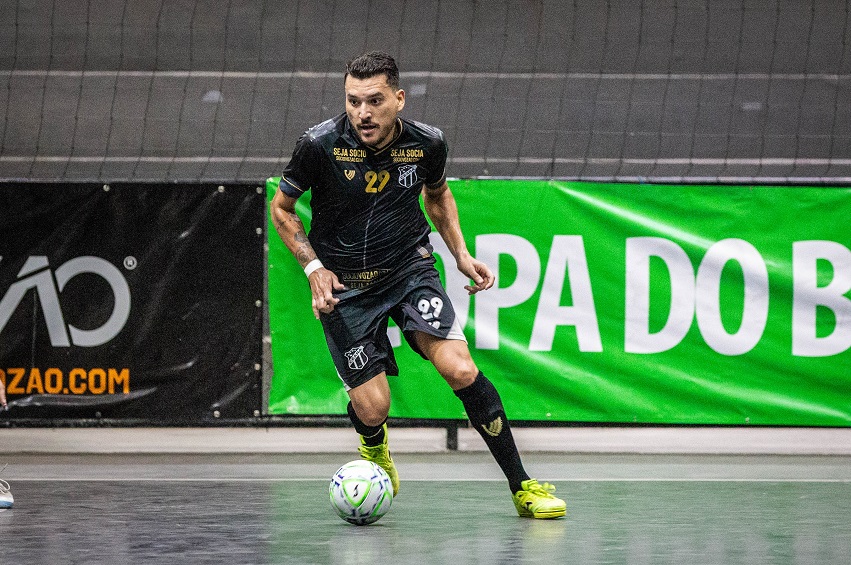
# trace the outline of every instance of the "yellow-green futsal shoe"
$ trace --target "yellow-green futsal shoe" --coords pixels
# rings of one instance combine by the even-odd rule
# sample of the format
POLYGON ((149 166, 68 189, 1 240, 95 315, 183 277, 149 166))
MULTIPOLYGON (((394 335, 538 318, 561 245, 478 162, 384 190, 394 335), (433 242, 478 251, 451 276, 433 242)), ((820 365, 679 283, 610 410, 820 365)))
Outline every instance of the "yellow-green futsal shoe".
POLYGON ((522 489, 514 493, 513 500, 519 516, 540 519, 546 519, 563 517, 566 513, 566 506, 565 501, 556 497, 552 494, 557 489, 548 483, 539 484, 534 478, 521 482, 522 489))
POLYGON ((374 462, 386 471, 391 481, 394 498, 397 494, 399 489, 399 477, 395 465, 389 452, 388 441, 388 432, 386 422, 383 426, 384 432, 384 439, 382 444, 374 447, 364 445, 366 444, 363 436, 361 436, 361 444, 359 451, 363 459, 374 462))

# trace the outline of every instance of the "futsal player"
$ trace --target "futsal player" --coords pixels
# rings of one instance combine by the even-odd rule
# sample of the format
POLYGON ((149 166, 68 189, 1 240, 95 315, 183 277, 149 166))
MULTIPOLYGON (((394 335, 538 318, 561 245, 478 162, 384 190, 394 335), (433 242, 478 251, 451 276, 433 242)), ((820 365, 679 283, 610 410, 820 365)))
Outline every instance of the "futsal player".
POLYGON ((391 400, 387 376, 399 373, 387 332, 388 316, 398 325, 411 348, 431 362, 463 404, 467 414, 507 478, 517 512, 523 517, 554 518, 566 515, 565 502, 552 494, 556 487, 530 478, 521 462, 498 391, 475 364, 449 298, 441 285, 429 240, 430 226, 419 205, 421 193, 426 211, 454 257, 457 268, 473 282, 464 287, 471 295, 491 288, 496 278, 488 266, 470 255, 462 235, 456 203, 445 179, 447 145, 440 129, 399 117, 405 103, 405 91, 399 88, 399 71, 393 58, 386 53, 369 52, 347 63, 344 81, 346 111, 309 129, 298 141, 270 207, 276 231, 303 268, 311 289, 313 313, 321 322, 333 362, 349 396, 348 414, 361 439, 361 456, 380 465, 389 474, 396 495, 400 481, 388 447, 387 419, 391 400), (311 189, 312 226, 309 236, 295 210, 297 198, 311 189))

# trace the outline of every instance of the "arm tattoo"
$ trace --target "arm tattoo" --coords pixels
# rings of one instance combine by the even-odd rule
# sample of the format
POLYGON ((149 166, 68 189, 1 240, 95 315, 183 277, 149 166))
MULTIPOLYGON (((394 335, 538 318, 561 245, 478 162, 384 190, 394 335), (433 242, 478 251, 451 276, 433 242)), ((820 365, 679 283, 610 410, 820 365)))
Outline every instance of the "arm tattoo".
POLYGON ((295 240, 299 246, 296 249, 295 255, 299 263, 302 267, 306 266, 310 261, 316 258, 316 255, 304 232, 298 232, 295 236, 295 240))
POLYGON ((294 250, 294 254, 299 263, 303 267, 306 265, 312 260, 316 258, 316 255, 308 239, 304 230, 303 224, 299 216, 291 213, 290 217, 298 226, 298 231, 295 233, 294 238, 296 245, 294 250))
POLYGON ((303 267, 317 257, 306 235, 303 224, 300 218, 295 212, 284 211, 284 214, 273 216, 276 229, 283 242, 287 245, 301 266, 303 267), (288 238, 292 234, 292 241, 288 238))

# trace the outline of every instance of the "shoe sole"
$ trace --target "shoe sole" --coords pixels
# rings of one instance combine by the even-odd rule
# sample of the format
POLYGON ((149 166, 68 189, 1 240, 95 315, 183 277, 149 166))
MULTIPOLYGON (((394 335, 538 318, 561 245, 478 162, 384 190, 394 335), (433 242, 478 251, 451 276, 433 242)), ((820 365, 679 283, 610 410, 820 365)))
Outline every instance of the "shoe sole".
POLYGON ((566 516, 566 510, 555 510, 551 511, 542 511, 534 513, 530 512, 517 512, 522 517, 540 519, 550 519, 562 517, 566 516))
POLYGON ((531 517, 538 519, 549 519, 562 517, 566 516, 566 510, 560 510, 562 511, 540 512, 536 513, 531 517))

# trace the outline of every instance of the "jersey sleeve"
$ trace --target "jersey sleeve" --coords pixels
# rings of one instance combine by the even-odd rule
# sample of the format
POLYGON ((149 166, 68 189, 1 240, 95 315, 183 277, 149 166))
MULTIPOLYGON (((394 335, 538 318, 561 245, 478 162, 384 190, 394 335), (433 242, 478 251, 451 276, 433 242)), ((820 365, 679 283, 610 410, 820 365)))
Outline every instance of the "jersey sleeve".
POLYGON ((284 169, 280 184, 280 189, 289 196, 295 198, 299 197, 316 184, 315 179, 315 174, 319 169, 319 149, 315 141, 309 134, 305 133, 297 142, 290 161, 284 169))
POLYGON ((424 182, 427 187, 434 187, 443 183, 446 177, 446 164, 448 152, 448 147, 443 134, 440 130, 437 129, 438 135, 434 142, 430 152, 428 169, 429 173, 424 182))

